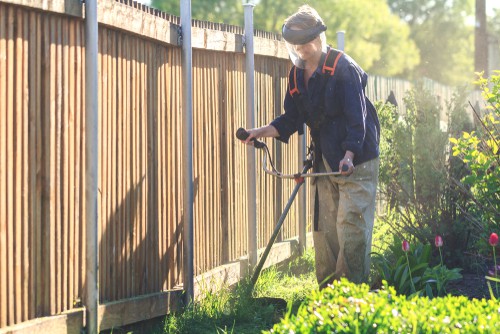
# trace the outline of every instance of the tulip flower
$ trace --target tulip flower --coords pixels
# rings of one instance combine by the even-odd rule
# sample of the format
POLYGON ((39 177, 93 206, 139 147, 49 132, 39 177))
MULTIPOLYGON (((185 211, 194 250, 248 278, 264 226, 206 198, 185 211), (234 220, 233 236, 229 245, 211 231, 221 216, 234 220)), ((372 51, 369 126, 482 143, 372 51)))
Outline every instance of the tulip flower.
POLYGON ((438 248, 440 256, 441 264, 441 266, 443 266, 443 262, 441 248, 443 245, 443 241, 441 236, 440 235, 436 235, 435 240, 435 246, 438 248))
MULTIPOLYGON (((492 247, 493 251, 494 263, 494 270, 495 278, 498 278, 498 276, 496 256, 495 248, 499 241, 498 236, 496 233, 491 233, 490 237, 489 238, 489 242, 492 247)), ((495 283, 496 287, 497 294, 498 296, 498 284, 497 282, 495 283)))
POLYGON ((443 246, 443 241, 441 236, 440 235, 436 235, 435 240, 435 244, 437 248, 438 246, 438 248, 443 246))
POLYGON ((496 276, 495 271, 500 271, 500 265, 496 265, 498 266, 495 266, 490 270, 488 272, 489 275, 494 277, 496 276))
POLYGON ((409 251, 410 247, 409 242, 407 240, 403 240, 402 245, 402 249, 405 253, 409 251))
POLYGON ((411 286, 413 290, 412 292, 415 293, 416 291, 413 281, 412 277, 411 268, 409 263, 408 252, 410 250, 410 246, 408 241, 407 240, 403 240, 402 245, 402 249, 405 253, 406 259, 407 259, 407 263, 410 279, 411 286))
POLYGON ((495 233, 491 233, 489 240, 490 245, 494 247, 498 244, 499 240, 498 235, 495 233))

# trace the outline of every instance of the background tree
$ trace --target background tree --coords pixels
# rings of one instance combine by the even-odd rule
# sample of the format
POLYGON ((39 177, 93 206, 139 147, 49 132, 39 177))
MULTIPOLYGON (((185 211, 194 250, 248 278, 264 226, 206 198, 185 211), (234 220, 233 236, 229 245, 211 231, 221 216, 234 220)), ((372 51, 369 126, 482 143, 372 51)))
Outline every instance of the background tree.
POLYGON ((346 34, 346 42, 345 49, 363 68, 371 74, 389 76, 401 76, 407 72, 411 72, 421 59, 415 43, 410 38, 410 30, 407 24, 396 15, 392 14, 385 0, 367 0, 345 1, 336 0, 326 2, 322 1, 315 5, 330 29, 328 37, 332 43, 335 39, 335 31, 344 30, 346 34), (366 8, 370 8, 369 12, 366 8))
POLYGON ((474 36, 474 28, 469 22, 473 20, 474 6, 474 0, 387 0, 391 10, 409 24, 411 31, 410 38, 415 41, 420 52, 421 60, 414 73, 408 71, 405 75, 411 78, 427 77, 439 82, 450 85, 462 84, 473 80, 474 60, 473 40, 474 36))
MULTIPOLYGON (((243 14, 242 0, 233 0, 229 1, 219 0, 199 0, 191 2, 191 14, 193 19, 242 26, 244 21, 243 14)), ((158 9, 164 12, 175 15, 180 16, 180 4, 179 0, 151 0, 150 6, 158 9)))
MULTIPOLYGON (((320 14, 329 28, 326 33, 329 44, 336 45, 336 32, 343 29, 346 34, 346 51, 367 71, 372 74, 388 76, 401 76, 412 71, 419 62, 419 51, 415 44, 410 38, 410 28, 396 15, 392 14, 385 0, 356 0, 346 1, 335 0, 331 1, 314 1, 310 3, 320 14)), ((196 19, 242 26, 244 25, 242 1, 236 0, 230 1, 216 0, 192 1, 192 17, 196 19)), ((260 0, 254 10, 254 28, 280 34, 282 25, 286 17, 298 9, 305 2, 298 0, 260 0)), ((175 15, 179 15, 179 5, 178 0, 152 0, 151 6, 175 15)))

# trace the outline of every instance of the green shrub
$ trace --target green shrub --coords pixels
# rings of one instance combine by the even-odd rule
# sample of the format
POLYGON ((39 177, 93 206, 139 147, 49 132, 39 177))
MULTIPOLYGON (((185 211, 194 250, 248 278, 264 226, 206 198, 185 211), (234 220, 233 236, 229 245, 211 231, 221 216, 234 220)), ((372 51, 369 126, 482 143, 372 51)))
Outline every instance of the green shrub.
POLYGON ((476 299, 470 300, 462 296, 449 296, 433 299, 418 297, 408 300, 406 296, 398 295, 394 289, 386 285, 380 291, 369 291, 368 284, 357 285, 343 279, 322 290, 313 292, 309 300, 301 306, 297 314, 293 315, 288 314, 282 321, 274 326, 270 333, 391 333, 497 333, 500 325, 500 306, 497 300, 476 299))
POLYGON ((484 252, 489 250, 486 240, 488 235, 499 228, 500 216, 500 162, 499 151, 500 135, 499 131, 500 119, 500 71, 496 71, 488 80, 480 76, 476 84, 481 88, 486 107, 482 116, 477 108, 472 108, 480 126, 476 130, 468 132, 464 131, 458 138, 449 138, 453 146, 453 156, 460 158, 467 168, 467 174, 457 182, 461 187, 457 188, 467 197, 467 202, 463 210, 477 242, 476 248, 484 252))
POLYGON ((395 219, 387 221, 395 232, 401 234, 410 234, 422 242, 430 241, 436 233, 443 235, 440 228, 440 215, 443 210, 443 196, 446 185, 446 158, 447 134, 442 131, 440 121, 441 107, 437 97, 419 84, 414 89, 408 92, 404 99, 405 107, 405 112, 401 113, 386 104, 377 104, 381 125, 381 142, 380 147, 381 157, 379 192, 387 202, 387 211, 392 210, 392 215, 395 219))

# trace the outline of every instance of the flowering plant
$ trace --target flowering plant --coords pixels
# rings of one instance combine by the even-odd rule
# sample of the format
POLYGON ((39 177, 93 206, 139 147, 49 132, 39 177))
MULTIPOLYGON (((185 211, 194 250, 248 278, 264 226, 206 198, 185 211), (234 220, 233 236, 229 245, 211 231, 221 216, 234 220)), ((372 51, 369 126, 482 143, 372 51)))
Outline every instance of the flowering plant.
MULTIPOLYGON (((373 261, 375 268, 382 279, 395 288, 398 293, 406 295, 410 297, 417 296, 426 296, 432 298, 436 296, 444 296, 446 293, 446 286, 451 280, 461 279, 460 268, 448 269, 442 262, 441 256, 441 263, 433 267, 429 265, 431 257, 431 245, 419 243, 411 244, 406 240, 400 241, 395 237, 391 247, 390 245, 386 256, 373 251, 373 261)), ((442 245, 442 238, 435 237, 435 245, 442 245)))
POLYGON ((443 265, 443 261, 442 257, 441 248, 443 245, 443 241, 441 236, 439 235, 438 234, 435 238, 435 246, 438 248, 440 256, 441 265, 443 265))
POLYGON ((496 294, 499 295, 498 284, 499 281, 500 283, 500 278, 498 274, 499 270, 500 270, 500 266, 497 265, 496 258, 496 249, 495 249, 499 242, 499 239, 497 234, 492 232, 489 238, 489 244, 492 246, 494 262, 494 266, 493 270, 488 272, 488 274, 492 276, 486 276, 486 280, 490 280, 487 282, 491 297, 495 299, 491 286, 489 281, 493 281, 495 282, 496 294))

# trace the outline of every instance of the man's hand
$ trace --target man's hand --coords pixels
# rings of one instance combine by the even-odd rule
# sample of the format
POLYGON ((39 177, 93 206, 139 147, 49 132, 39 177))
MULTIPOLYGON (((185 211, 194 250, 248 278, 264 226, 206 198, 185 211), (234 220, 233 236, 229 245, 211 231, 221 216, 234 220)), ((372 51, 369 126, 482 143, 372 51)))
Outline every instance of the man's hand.
POLYGON ((339 166, 339 171, 341 171, 341 175, 347 176, 352 174, 353 173, 355 168, 353 164, 354 154, 354 153, 350 151, 346 151, 344 158, 340 161, 339 166), (343 166, 347 166, 349 168, 346 170, 344 170, 343 166))

